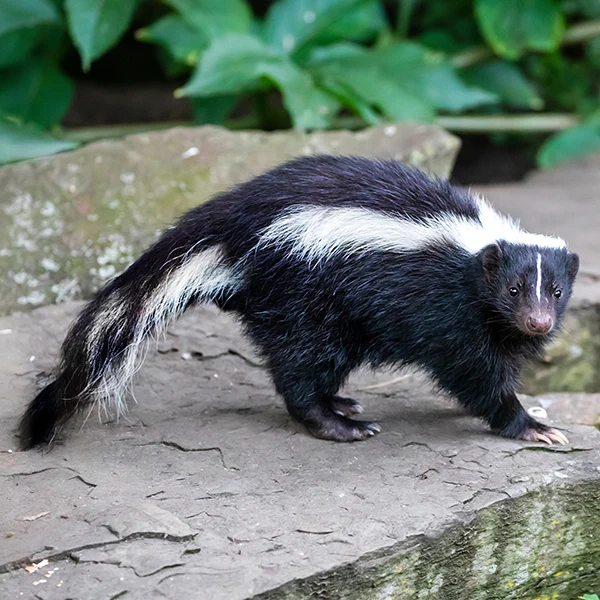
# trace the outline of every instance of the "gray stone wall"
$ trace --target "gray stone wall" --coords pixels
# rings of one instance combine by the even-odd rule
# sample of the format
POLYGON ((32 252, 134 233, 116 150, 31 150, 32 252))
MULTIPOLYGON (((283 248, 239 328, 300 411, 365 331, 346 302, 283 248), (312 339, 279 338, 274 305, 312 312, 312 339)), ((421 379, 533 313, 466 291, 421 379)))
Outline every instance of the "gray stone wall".
POLYGON ((421 125, 388 126, 357 132, 329 132, 309 134, 298 132, 231 132, 218 127, 180 128, 131 136, 121 140, 97 142, 76 151, 2 167, 0 173, 0 314, 88 296, 110 277, 124 269, 143 249, 153 242, 160 231, 187 209, 200 203, 217 193, 298 155, 322 153, 349 154, 399 158, 437 175, 448 176, 460 143, 456 138, 433 126, 421 125))

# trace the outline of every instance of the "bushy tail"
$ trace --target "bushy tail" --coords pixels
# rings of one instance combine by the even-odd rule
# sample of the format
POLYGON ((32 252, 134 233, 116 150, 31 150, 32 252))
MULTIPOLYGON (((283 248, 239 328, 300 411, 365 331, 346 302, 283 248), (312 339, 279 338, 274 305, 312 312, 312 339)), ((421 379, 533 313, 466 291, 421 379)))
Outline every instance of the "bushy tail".
POLYGON ((54 378, 31 402, 21 420, 19 433, 22 447, 28 449, 38 444, 51 442, 58 428, 77 411, 93 402, 103 409, 122 414, 126 411, 125 396, 132 377, 140 363, 140 352, 146 341, 165 328, 168 322, 182 313, 192 304, 216 299, 234 293, 237 283, 235 271, 228 263, 217 241, 199 231, 204 227, 184 219, 178 226, 167 231, 160 240, 122 274, 107 284, 83 310, 72 326, 62 346, 61 360, 54 378))

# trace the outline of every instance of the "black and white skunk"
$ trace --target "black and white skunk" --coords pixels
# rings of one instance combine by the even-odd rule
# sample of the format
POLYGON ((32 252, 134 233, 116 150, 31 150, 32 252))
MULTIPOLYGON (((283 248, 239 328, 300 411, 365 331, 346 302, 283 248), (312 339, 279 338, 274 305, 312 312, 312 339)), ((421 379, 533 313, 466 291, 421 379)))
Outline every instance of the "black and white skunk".
POLYGON ((22 448, 52 441, 60 425, 90 402, 120 414, 126 411, 125 396, 144 344, 190 307, 208 301, 238 315, 247 334, 260 352, 290 414, 318 438, 340 441, 362 440, 381 430, 377 424, 348 418, 363 411, 355 401, 335 395, 352 370, 361 365, 418 365, 474 415, 481 417, 500 435, 534 441, 566 443, 565 435, 532 419, 514 395, 522 363, 537 356, 559 328, 579 266, 578 256, 568 251, 564 240, 525 232, 477 196, 394 161, 322 156, 294 160, 239 186, 188 212, 126 271, 108 283, 82 311, 63 342, 61 363, 54 378, 30 404, 19 426, 22 448))

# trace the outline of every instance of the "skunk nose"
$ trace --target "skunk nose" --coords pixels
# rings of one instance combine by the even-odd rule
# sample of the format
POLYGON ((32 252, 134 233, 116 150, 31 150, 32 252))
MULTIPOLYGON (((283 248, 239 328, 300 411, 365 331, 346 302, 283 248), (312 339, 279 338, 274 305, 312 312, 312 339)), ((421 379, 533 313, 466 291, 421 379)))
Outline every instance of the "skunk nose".
POLYGON ((531 333, 543 334, 547 333, 552 329, 553 325, 553 321, 552 317, 549 314, 532 317, 530 315, 527 320, 527 327, 531 333))

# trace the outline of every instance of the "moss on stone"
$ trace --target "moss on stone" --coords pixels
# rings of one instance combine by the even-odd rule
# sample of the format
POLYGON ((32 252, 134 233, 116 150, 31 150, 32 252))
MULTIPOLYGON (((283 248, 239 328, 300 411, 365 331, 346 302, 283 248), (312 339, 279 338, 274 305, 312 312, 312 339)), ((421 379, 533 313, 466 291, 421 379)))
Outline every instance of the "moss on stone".
POLYGON ((367 556, 342 568, 303 580, 299 580, 254 597, 258 600, 303 600, 309 598, 332 598, 348 600, 544 600, 573 600, 584 594, 600 590, 600 514, 597 503, 600 492, 600 482, 596 481, 567 487, 545 488, 519 498, 498 503, 480 511, 470 524, 452 527, 437 538, 419 537, 367 556))

